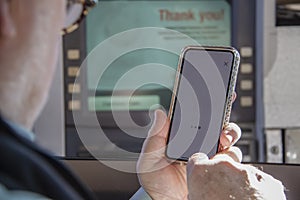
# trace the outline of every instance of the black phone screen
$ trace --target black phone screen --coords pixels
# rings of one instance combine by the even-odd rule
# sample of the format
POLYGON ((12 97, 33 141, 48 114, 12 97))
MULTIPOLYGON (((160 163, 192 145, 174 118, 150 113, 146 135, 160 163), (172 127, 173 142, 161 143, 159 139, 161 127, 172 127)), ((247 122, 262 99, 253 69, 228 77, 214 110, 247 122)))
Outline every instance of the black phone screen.
POLYGON ((218 148, 220 135, 222 127, 227 95, 230 84, 230 79, 233 66, 234 54, 228 50, 219 50, 187 49, 184 53, 181 65, 176 96, 174 100, 169 132, 168 143, 166 153, 167 157, 179 160, 187 160, 192 155, 197 152, 205 153, 210 157, 216 154, 218 148))

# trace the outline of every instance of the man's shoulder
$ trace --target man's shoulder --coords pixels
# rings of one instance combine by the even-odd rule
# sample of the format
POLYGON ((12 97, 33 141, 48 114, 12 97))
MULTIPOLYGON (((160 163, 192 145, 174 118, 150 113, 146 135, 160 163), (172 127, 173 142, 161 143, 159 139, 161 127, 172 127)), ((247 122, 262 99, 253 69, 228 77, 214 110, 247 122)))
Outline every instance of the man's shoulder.
POLYGON ((94 199, 93 195, 76 177, 66 166, 55 158, 48 152, 30 140, 18 133, 17 130, 0 121, 0 156, 2 160, 0 162, 0 183, 11 190, 16 190, 33 191, 31 192, 42 194, 51 198, 58 199, 81 199, 85 197, 84 199, 94 199))
MULTIPOLYGON (((24 158, 28 157, 32 158, 34 151, 30 150, 32 147, 36 146, 36 144, 24 137, 16 130, 12 127, 5 123, 4 121, 0 120, 0 144, 1 142, 0 149, 0 154, 2 159, 6 158, 5 159, 6 162, 10 161, 14 161, 19 163, 25 160, 23 159, 17 159, 20 157, 24 158)), ((18 165, 18 167, 22 167, 22 165, 18 165)))

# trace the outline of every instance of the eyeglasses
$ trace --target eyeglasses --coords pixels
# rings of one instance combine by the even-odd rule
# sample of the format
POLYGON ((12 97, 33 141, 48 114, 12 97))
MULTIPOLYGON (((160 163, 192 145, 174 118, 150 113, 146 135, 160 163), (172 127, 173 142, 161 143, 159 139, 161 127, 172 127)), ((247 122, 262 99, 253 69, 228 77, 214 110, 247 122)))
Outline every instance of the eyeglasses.
POLYGON ((96 5, 98 2, 98 0, 66 0, 66 6, 67 16, 64 27, 61 32, 62 35, 64 35, 72 32, 76 30, 81 22, 85 17, 88 13, 91 8, 96 6, 96 5))

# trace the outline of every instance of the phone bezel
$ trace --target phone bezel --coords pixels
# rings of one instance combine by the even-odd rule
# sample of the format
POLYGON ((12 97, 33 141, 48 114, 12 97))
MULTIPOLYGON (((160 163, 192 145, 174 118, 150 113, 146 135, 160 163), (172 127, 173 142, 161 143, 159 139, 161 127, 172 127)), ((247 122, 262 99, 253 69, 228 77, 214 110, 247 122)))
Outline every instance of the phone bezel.
MULTIPOLYGON (((226 127, 229 122, 232 105, 232 97, 235 90, 237 75, 239 66, 240 56, 238 52, 235 48, 231 47, 219 46, 186 46, 181 52, 179 59, 173 91, 169 110, 168 115, 168 119, 170 123, 166 145, 165 154, 168 159, 182 163, 182 162, 186 163, 189 159, 184 157, 177 158, 173 158, 168 155, 167 152, 169 141, 170 136, 170 132, 172 127, 174 111, 176 103, 176 98, 178 91, 182 74, 182 68, 184 60, 186 53, 190 50, 213 51, 220 51, 229 52, 233 54, 233 59, 231 65, 230 78, 228 88, 226 92, 226 100, 224 104, 224 109, 222 118, 223 118, 220 130, 222 130, 226 127)), ((218 139, 218 145, 216 153, 220 150, 219 145, 220 140, 218 139)))

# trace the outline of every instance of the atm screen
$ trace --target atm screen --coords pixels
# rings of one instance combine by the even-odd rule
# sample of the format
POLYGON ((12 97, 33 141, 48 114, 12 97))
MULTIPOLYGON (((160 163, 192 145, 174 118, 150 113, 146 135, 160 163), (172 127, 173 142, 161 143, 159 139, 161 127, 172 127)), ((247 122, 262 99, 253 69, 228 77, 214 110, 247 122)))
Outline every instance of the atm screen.
POLYGON ((88 112, 102 112, 114 110, 147 111, 161 106, 168 111, 179 55, 183 46, 196 44, 205 45, 231 46, 231 5, 225 0, 197 0, 193 1, 100 1, 97 7, 93 8, 88 15, 85 23, 86 45, 86 64, 84 89, 87 90, 84 97, 85 107, 88 112))

